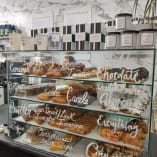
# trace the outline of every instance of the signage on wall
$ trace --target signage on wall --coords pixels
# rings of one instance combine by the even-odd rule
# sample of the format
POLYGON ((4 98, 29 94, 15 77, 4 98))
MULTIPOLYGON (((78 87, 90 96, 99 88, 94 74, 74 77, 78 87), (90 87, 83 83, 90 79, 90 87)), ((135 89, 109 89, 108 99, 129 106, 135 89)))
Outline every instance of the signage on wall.
POLYGON ((53 12, 48 12, 46 13, 34 14, 32 17, 32 29, 48 28, 49 28, 53 26, 53 12))
POLYGON ((77 6, 77 8, 65 11, 64 14, 64 25, 72 25, 86 23, 91 23, 91 7, 84 7, 78 8, 77 6))

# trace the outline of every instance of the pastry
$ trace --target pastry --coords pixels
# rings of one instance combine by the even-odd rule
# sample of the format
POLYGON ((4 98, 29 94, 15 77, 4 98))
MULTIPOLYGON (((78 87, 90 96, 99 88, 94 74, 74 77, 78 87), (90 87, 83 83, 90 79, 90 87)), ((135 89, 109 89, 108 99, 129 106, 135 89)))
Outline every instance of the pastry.
POLYGON ((67 102, 67 96, 55 96, 57 97, 53 97, 51 100, 56 103, 66 104, 67 102))
POLYGON ((80 88, 78 89, 82 88, 82 84, 78 81, 69 80, 65 82, 67 83, 66 84, 70 87, 73 87, 75 89, 76 88, 80 88))
POLYGON ((137 81, 142 81, 148 79, 149 74, 148 70, 144 67, 138 67, 140 68, 133 69, 133 71, 137 71, 138 73, 137 81))
POLYGON ((84 82, 82 83, 83 89, 83 90, 88 92, 89 94, 90 95, 96 97, 97 97, 97 84, 94 82, 95 83, 91 82, 84 82))
POLYGON ((22 116, 25 121, 29 121, 33 119, 33 115, 36 113, 32 110, 29 112, 27 111, 26 113, 22 114, 22 116))
POLYGON ((148 70, 144 67, 140 67, 135 69, 128 69, 123 67, 121 68, 116 68, 104 67, 106 68, 101 68, 98 73, 99 78, 103 80, 112 81, 118 81, 133 82, 146 81, 144 80, 148 79, 149 74, 148 70))
POLYGON ((15 90, 15 95, 24 96, 31 96, 39 94, 43 92, 51 90, 55 90, 55 87, 53 83, 41 83, 43 84, 35 85, 25 85, 21 84, 23 85, 18 85, 15 90))
POLYGON ((78 73, 83 72, 83 71, 85 67, 85 65, 81 63, 69 62, 71 63, 65 64, 64 63, 64 67, 68 69, 69 71, 69 75, 72 75, 74 73, 78 73))
POLYGON ((93 129, 96 127, 97 122, 98 114, 93 112, 86 112, 86 114, 85 114, 80 117, 75 120, 77 121, 71 122, 72 125, 67 127, 67 130, 71 132, 84 135, 90 133, 92 130, 93 129))
POLYGON ((148 127, 146 123, 147 122, 142 121, 144 120, 137 119, 133 119, 127 124, 130 125, 134 125, 132 126, 137 125, 139 130, 141 129, 144 134, 147 134, 148 132, 148 127))
POLYGON ((66 88, 61 88, 56 90, 56 91, 58 94, 59 95, 67 95, 68 91, 68 87, 64 87, 66 88))
POLYGON ((55 117, 53 118, 49 121, 48 122, 49 125, 54 127, 64 129, 65 128, 64 124, 67 120, 66 119, 62 120, 60 120, 55 117))
POLYGON ((72 77, 75 79, 86 79, 94 77, 95 77, 98 75, 94 72, 83 72, 79 73, 76 73, 72 74, 72 77))
POLYGON ((33 116, 33 120, 38 124, 43 124, 44 123, 47 116, 46 116, 45 112, 41 112, 39 113, 35 113, 33 116))
POLYGON ((123 142, 126 143, 139 147, 141 147, 141 149, 144 145, 144 140, 143 142, 144 135, 142 131, 139 131, 137 135, 136 134, 136 138, 135 136, 134 138, 130 136, 132 135, 128 132, 125 133, 122 139, 123 142))
POLYGON ((32 137, 32 136, 36 135, 36 134, 38 131, 38 127, 32 126, 27 130, 26 134, 26 138, 31 139, 32 137))
POLYGON ((148 128, 147 124, 143 121, 142 120, 138 122, 138 126, 141 130, 142 128, 143 133, 146 134, 148 133, 148 128))
POLYGON ((46 101, 50 100, 52 98, 47 94, 49 93, 41 93, 37 95, 37 97, 39 100, 46 101))
POLYGON ((39 128, 34 126, 32 126, 27 130, 26 134, 26 138, 28 138, 31 142, 33 144, 41 144, 49 141, 50 139, 51 141, 51 136, 53 133, 53 131, 48 129, 39 128))
POLYGON ((32 136, 31 141, 32 144, 41 144, 45 142, 45 139, 37 135, 33 135, 35 136, 32 136))
POLYGON ((84 72, 93 72, 97 73, 97 68, 95 67, 85 67, 83 71, 84 72))
POLYGON ((70 75, 69 74, 69 69, 65 68, 62 68, 62 65, 58 64, 55 63, 55 64, 48 69, 47 74, 46 72, 47 77, 62 77, 70 75))
POLYGON ((99 157, 103 156, 103 157, 107 156, 107 146, 106 146, 103 144, 99 142, 100 143, 96 142, 93 142, 89 144, 86 149, 86 156, 89 157, 99 157))
POLYGON ((32 70, 32 74, 35 75, 41 76, 45 74, 45 73, 44 69, 39 68, 35 68, 32 70))
POLYGON ((111 144, 104 143, 102 142, 94 141, 90 143, 89 143, 86 149, 86 156, 89 157, 139 157, 140 155, 140 151, 122 146, 115 145, 111 144))
POLYGON ((62 75, 60 71, 61 70, 55 69, 52 71, 47 72, 46 76, 47 74, 47 77, 62 77, 62 75))
POLYGON ((64 148, 64 142, 61 140, 54 140, 50 146, 49 149, 52 151, 56 151, 65 149, 64 148))
POLYGON ((63 138, 65 142, 76 142, 78 138, 74 135, 69 134, 65 134, 64 133, 63 138))

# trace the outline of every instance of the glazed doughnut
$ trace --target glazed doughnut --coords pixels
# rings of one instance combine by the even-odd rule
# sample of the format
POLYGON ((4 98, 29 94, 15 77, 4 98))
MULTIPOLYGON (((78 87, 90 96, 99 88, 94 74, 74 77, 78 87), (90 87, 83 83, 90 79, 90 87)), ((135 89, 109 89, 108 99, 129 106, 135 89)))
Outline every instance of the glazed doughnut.
POLYGON ((48 125, 59 128, 64 129, 65 127, 64 126, 64 122, 56 119, 54 118, 48 122, 48 125))
POLYGON ((138 122, 139 129, 140 127, 145 135, 146 134, 148 133, 148 128, 147 124, 143 121, 142 120, 138 122))
POLYGON ((51 96, 50 98, 47 93, 41 93, 37 95, 37 97, 39 100, 46 101, 50 100, 51 96))

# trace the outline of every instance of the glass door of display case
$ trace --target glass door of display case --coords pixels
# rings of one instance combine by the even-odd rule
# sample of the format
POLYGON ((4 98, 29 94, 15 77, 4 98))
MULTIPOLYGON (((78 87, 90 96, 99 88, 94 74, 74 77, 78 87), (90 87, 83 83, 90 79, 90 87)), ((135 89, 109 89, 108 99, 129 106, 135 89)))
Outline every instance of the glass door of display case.
POLYGON ((16 57, 7 60, 8 64, 9 107, 9 135, 11 139, 15 144, 48 156, 85 157, 149 157, 149 148, 151 124, 151 119, 152 107, 156 49, 106 49, 101 51, 22 51, 16 52, 16 57))

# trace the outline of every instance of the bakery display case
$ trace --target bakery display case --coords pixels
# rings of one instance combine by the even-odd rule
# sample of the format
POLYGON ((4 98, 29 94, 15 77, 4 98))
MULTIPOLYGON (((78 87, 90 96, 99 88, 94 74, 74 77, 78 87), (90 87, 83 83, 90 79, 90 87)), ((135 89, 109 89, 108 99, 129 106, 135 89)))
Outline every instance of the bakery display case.
POLYGON ((6 75, 6 64, 5 66, 6 57, 4 53, 0 51, 0 76, 2 77, 6 75))
POLYGON ((47 156, 84 157, 149 157, 149 143, 150 139, 153 87, 155 67, 155 61, 156 49, 106 49, 99 51, 16 51, 16 57, 7 60, 8 78, 8 91, 9 111, 9 136, 14 143, 27 149, 36 151, 47 156))
POLYGON ((6 72, 7 74, 6 69, 6 55, 2 52, 0 50, 0 105, 7 104, 7 100, 6 102, 7 96, 7 91, 6 93, 7 89, 7 77, 6 72))

